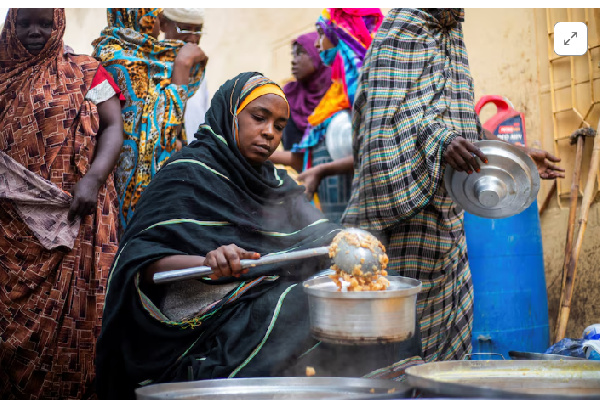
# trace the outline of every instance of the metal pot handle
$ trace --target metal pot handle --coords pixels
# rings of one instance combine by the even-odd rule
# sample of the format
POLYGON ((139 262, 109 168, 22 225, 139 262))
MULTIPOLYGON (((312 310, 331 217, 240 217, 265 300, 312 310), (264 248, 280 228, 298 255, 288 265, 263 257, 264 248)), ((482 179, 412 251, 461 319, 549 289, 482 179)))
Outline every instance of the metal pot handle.
POLYGON ((474 353, 467 353, 463 358, 463 360, 471 360, 473 355, 484 355, 489 356, 493 355, 495 356, 499 356, 503 359, 501 360, 506 360, 504 357, 501 353, 491 353, 481 352, 478 352, 474 353))

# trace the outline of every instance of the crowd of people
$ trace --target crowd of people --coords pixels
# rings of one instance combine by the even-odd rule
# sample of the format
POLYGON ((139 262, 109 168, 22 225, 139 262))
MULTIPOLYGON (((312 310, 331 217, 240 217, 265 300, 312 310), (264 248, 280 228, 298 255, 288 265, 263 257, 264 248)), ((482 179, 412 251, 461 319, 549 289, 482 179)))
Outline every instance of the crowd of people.
MULTIPOLYGON (((472 142, 495 138, 482 128, 474 108, 474 90, 462 33, 463 9, 393 9, 385 18, 378 8, 325 8, 315 23, 315 31, 300 36, 291 42, 293 81, 282 87, 258 72, 243 72, 222 84, 207 107, 203 98, 208 57, 199 45, 204 23, 204 9, 107 9, 107 26, 93 43, 93 55, 77 55, 64 43, 65 11, 57 9, 9 9, 0 38, 0 347, 0 396, 4 399, 133 399, 135 389, 149 384, 214 378, 303 376, 309 364, 322 376, 356 376, 400 379, 405 368, 416 363, 460 359, 471 350, 473 295, 461 212, 446 193, 442 180, 445 167, 476 174, 486 158, 472 142), (424 284, 417 303, 418 331, 408 343, 351 347, 320 343, 310 336, 306 297, 300 283, 330 266, 328 256, 243 269, 239 260, 327 245, 344 226, 370 230, 387 246, 390 273, 418 279, 424 284), (340 113, 352 114, 353 154, 334 161, 325 143, 330 121, 340 113), (207 278, 163 285, 153 283, 154 273, 206 265, 214 272, 207 278), (288 165, 300 173, 295 181, 277 164, 288 165)), ((558 158, 542 150, 524 148, 537 164, 542 179, 563 177, 558 158)))

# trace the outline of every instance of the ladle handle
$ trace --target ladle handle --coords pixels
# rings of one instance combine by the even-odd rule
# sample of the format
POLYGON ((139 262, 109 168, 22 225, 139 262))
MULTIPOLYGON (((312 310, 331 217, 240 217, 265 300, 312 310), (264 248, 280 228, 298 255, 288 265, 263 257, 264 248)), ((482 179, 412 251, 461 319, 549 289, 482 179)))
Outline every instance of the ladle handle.
MULTIPOLYGON (((255 260, 249 259, 240 260, 240 263, 243 268, 248 268, 260 265, 308 258, 321 255, 329 254, 329 247, 318 247, 309 249, 265 256, 255 260)), ((160 272, 154 274, 153 278, 154 284, 161 284, 199 278, 211 275, 213 272, 211 268, 207 266, 198 266, 185 269, 160 272)))

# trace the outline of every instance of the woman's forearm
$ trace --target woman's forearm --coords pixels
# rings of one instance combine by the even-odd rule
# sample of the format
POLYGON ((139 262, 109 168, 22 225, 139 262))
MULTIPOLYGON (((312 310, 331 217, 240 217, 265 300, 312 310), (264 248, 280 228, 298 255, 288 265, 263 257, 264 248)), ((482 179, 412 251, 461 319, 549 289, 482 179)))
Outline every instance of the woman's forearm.
POLYGON ((97 180, 99 186, 104 184, 109 175, 113 170, 118 158, 123 142, 123 126, 120 103, 117 96, 113 96, 108 100, 101 103, 97 106, 100 119, 100 126, 98 134, 96 153, 93 161, 86 175, 90 178, 97 180))
POLYGON ((142 274, 144 282, 148 284, 153 284, 153 277, 155 273, 167 271, 184 269, 204 265, 205 257, 192 255, 174 255, 172 256, 168 256, 156 261, 148 266, 142 274))
POLYGON ((288 151, 275 151, 269 159, 274 163, 289 166, 295 169, 297 171, 301 173, 302 169, 303 153, 295 153, 288 151))
POLYGON ((353 156, 348 156, 343 158, 319 165, 321 178, 324 178, 328 176, 335 175, 353 173, 354 169, 354 161, 353 156))

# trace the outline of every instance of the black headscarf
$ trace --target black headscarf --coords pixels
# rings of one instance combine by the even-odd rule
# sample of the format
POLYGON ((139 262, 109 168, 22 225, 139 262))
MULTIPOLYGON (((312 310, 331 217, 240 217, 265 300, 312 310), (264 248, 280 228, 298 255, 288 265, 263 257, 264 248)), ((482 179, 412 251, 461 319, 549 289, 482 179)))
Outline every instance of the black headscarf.
POLYGON ((230 376, 275 375, 281 363, 312 345, 308 332, 306 300, 298 283, 329 264, 327 257, 253 268, 241 278, 227 278, 211 284, 239 281, 240 286, 207 313, 190 321, 168 321, 138 286, 139 272, 155 261, 170 255, 204 255, 222 245, 233 243, 247 250, 263 254, 328 245, 340 227, 331 223, 305 199, 302 188, 269 161, 258 167, 251 166, 241 153, 234 138, 238 106, 255 87, 274 83, 258 73, 243 73, 222 85, 213 98, 206 116, 207 123, 201 126, 194 142, 168 161, 148 186, 137 205, 136 212, 121 240, 121 245, 113 266, 105 305, 103 327, 98 344, 97 369, 99 398, 133 398, 133 389, 144 381, 160 382, 230 376), (285 321, 271 332, 271 337, 284 336, 289 350, 263 358, 264 351, 248 360, 263 338, 279 301, 278 322, 285 321))

